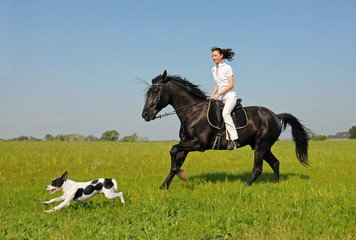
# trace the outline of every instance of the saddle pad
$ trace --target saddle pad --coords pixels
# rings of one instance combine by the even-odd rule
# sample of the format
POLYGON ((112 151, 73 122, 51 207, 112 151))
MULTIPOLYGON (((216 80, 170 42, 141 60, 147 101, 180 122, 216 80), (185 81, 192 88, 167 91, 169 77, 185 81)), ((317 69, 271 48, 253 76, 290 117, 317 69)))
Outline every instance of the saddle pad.
MULTIPOLYGON (((223 123, 222 111, 224 106, 224 104, 222 101, 218 100, 212 101, 214 100, 210 100, 209 103, 207 113, 207 119, 210 125, 215 128, 219 130, 221 130, 223 123)), ((242 106, 241 103, 242 99, 238 99, 235 107, 231 113, 232 118, 235 125, 236 129, 241 129, 247 126, 248 124, 248 118, 245 110, 242 106)))

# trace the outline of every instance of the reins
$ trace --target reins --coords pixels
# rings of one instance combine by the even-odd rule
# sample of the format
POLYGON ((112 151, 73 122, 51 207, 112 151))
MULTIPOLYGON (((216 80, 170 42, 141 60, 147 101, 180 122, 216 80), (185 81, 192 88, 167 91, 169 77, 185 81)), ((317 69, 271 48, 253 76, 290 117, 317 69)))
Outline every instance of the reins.
POLYGON ((181 111, 181 110, 195 106, 201 104, 205 102, 209 102, 211 100, 209 99, 202 101, 186 106, 183 107, 175 111, 170 112, 162 114, 161 116, 161 114, 156 116, 156 120, 158 118, 162 119, 160 118, 164 117, 172 115, 177 114, 177 112, 181 111))

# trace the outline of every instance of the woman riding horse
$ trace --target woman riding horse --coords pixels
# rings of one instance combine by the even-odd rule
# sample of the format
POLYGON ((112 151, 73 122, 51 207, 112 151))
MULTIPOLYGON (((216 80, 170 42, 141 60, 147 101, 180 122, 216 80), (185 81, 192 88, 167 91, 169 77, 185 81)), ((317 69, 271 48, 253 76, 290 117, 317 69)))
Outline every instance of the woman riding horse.
POLYGON ((232 118, 231 114, 237 102, 237 97, 236 93, 234 89, 234 77, 233 72, 231 66, 221 60, 226 59, 230 62, 235 54, 231 49, 223 49, 215 47, 211 49, 212 53, 212 58, 216 65, 212 68, 212 72, 215 82, 215 86, 212 94, 210 99, 217 100, 223 100, 224 106, 222 114, 227 131, 226 135, 228 142, 227 150, 232 150, 237 148, 241 145, 238 140, 238 134, 232 118))
MULTIPOLYGON (((146 96, 146 101, 143 109, 142 116, 146 121, 154 120, 159 112, 168 105, 172 105, 181 123, 179 135, 181 141, 170 149, 171 161, 171 169, 166 179, 160 187, 162 189, 166 188, 168 189, 175 175, 184 180, 186 179, 186 172, 181 169, 187 155, 191 151, 203 151, 211 149, 218 130, 209 125, 206 115, 208 107, 208 99, 204 92, 200 90, 197 86, 177 76, 168 76, 165 70, 163 74, 158 76, 152 80, 152 84, 147 91, 146 96)), ((291 126, 293 139, 296 145, 296 155, 301 164, 308 165, 308 136, 306 130, 297 118, 288 113, 276 114, 264 107, 258 106, 244 108, 248 116, 248 125, 244 128, 238 130, 239 142, 242 146, 250 145, 254 151, 254 164, 251 176, 246 185, 251 185, 262 172, 263 159, 270 165, 274 172, 274 181, 279 182, 279 162, 275 156, 271 153, 271 148, 287 125, 291 126)), ((224 137, 221 143, 221 149, 226 149, 228 144, 224 137)))

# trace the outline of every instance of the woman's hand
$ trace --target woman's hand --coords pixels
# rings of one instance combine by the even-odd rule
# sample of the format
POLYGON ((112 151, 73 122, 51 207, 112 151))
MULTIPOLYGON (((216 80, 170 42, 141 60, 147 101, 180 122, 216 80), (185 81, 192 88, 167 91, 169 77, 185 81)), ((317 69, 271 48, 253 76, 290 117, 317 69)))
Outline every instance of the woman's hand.
POLYGON ((215 95, 216 94, 212 94, 211 97, 212 100, 216 100, 219 96, 219 94, 215 95))
POLYGON ((213 93, 211 94, 211 98, 212 100, 216 100, 220 95, 215 93, 219 92, 218 91, 218 89, 216 85, 214 87, 213 93))

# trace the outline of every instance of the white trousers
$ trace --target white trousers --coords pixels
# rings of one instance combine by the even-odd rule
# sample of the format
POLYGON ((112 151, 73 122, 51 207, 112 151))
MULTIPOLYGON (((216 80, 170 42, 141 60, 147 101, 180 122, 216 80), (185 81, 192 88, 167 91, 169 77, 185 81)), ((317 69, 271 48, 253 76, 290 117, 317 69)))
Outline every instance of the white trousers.
POLYGON ((223 101, 225 105, 222 113, 226 128, 227 132, 226 133, 226 139, 229 140, 234 140, 238 139, 238 136, 237 131, 233 122, 231 115, 231 113, 235 106, 237 101, 237 97, 230 97, 223 100, 223 101), (229 137, 230 135, 230 139, 229 137))

